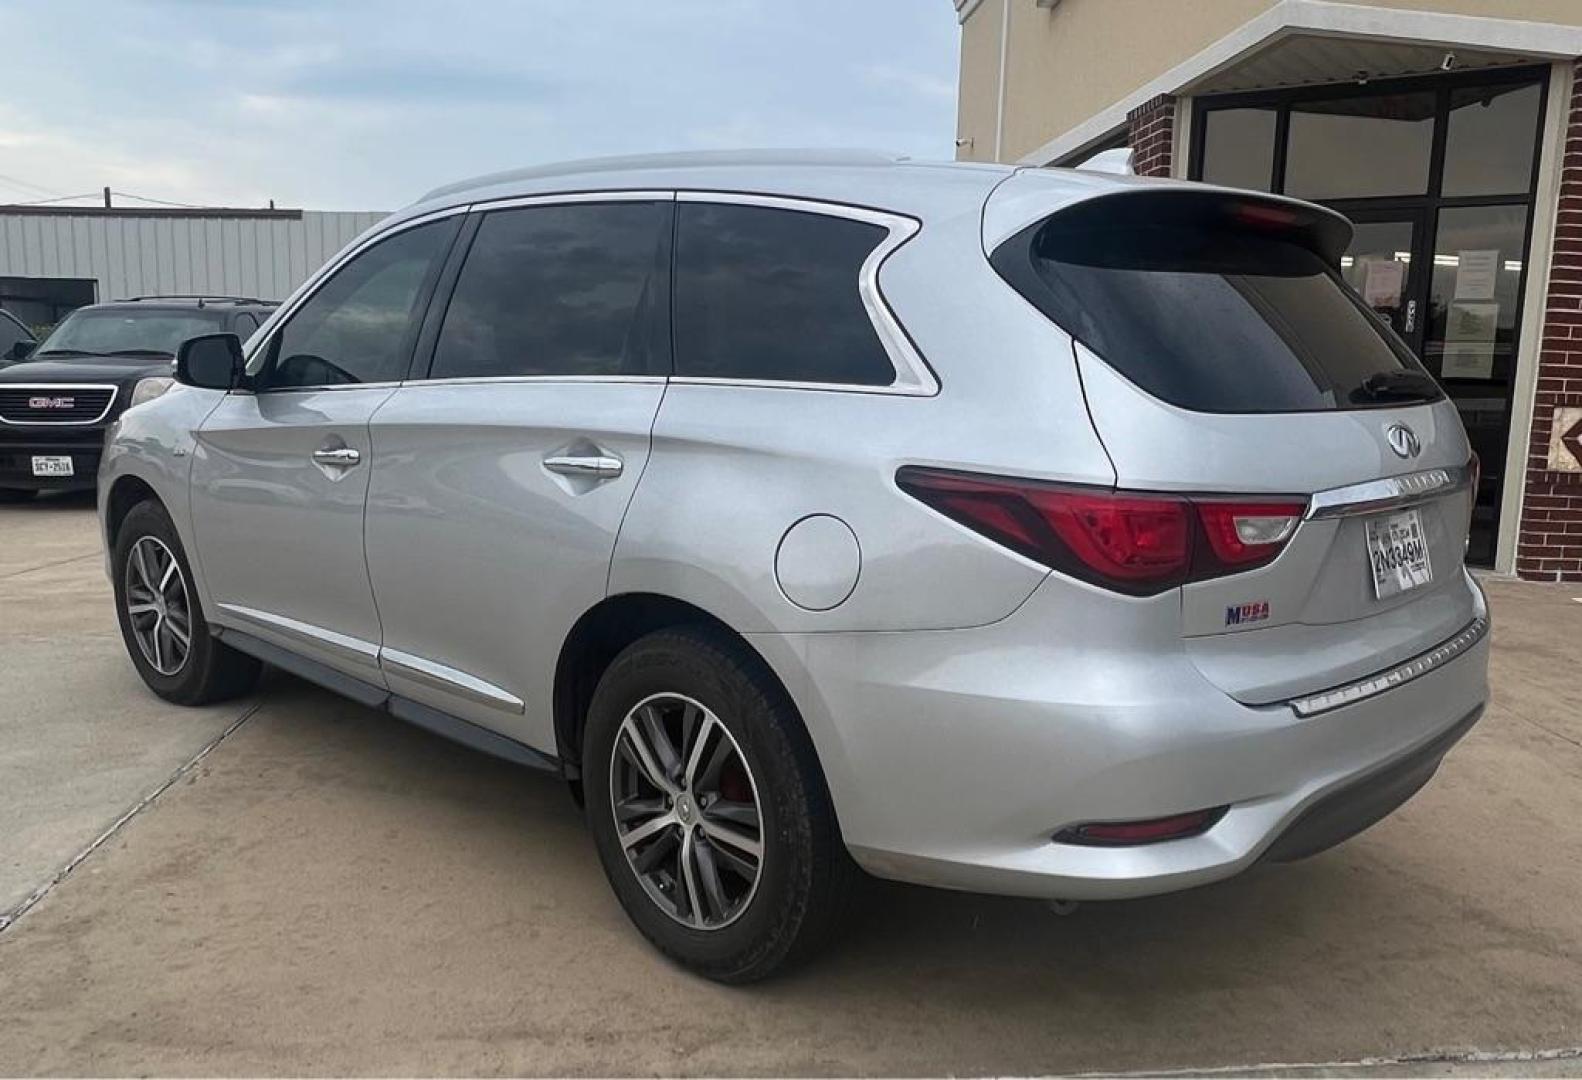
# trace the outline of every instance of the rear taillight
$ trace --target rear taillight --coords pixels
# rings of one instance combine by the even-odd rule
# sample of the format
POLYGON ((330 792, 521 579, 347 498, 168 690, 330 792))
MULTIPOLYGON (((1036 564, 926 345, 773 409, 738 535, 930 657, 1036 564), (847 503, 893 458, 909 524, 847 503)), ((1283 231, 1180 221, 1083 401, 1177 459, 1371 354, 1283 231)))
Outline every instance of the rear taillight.
POLYGON ((904 491, 956 521, 1009 548, 1072 576, 1134 595, 1150 595, 1183 583, 1251 569, 1269 563, 1280 553, 1299 523, 1306 504, 1295 500, 1227 500, 1126 492, 908 466, 897 472, 897 484, 904 491))

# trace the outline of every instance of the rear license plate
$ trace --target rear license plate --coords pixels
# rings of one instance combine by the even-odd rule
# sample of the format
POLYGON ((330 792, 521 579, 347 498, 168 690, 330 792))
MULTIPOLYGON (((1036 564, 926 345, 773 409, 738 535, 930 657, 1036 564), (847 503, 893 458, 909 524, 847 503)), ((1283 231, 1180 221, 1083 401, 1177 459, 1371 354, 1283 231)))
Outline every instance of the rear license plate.
POLYGON ((1414 509, 1368 519, 1365 524, 1367 552, 1371 568, 1374 593, 1381 600, 1432 582, 1432 569, 1420 512, 1414 509))
POLYGON ((36 477, 70 477, 74 475, 73 459, 69 456, 31 456, 31 467, 32 475, 36 477))

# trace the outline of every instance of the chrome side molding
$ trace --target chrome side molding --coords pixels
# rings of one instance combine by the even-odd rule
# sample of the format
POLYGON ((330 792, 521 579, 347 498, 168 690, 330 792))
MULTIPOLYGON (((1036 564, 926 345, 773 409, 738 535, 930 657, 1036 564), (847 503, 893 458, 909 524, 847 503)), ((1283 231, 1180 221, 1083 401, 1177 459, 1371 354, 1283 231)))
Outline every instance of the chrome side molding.
POLYGON ((1417 503, 1471 486, 1471 470, 1466 465, 1431 469, 1399 476, 1369 481, 1319 492, 1312 496, 1305 517, 1310 520, 1334 518, 1374 512, 1417 503))
POLYGON ((461 671, 412 654, 383 647, 379 651, 379 665, 393 674, 410 679, 440 691, 456 695, 484 705, 515 714, 525 714, 525 702, 501 688, 461 671))
POLYGON ((1487 633, 1490 623, 1486 617, 1480 615, 1458 633, 1438 646, 1397 666, 1343 686, 1291 700, 1289 704, 1297 715, 1306 718, 1367 699, 1411 681, 1441 667, 1477 644, 1487 633))
POLYGON ((215 605, 219 612, 296 639, 329 649, 358 663, 372 667, 377 665, 378 646, 367 641, 274 613, 235 604, 220 602, 215 605))

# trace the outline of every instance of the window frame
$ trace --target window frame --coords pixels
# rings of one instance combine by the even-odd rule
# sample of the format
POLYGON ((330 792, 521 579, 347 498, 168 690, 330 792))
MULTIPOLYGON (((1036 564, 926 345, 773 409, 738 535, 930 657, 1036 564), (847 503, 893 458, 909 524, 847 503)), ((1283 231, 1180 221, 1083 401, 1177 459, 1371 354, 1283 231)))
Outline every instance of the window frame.
POLYGON ((259 328, 267 327, 267 333, 259 335, 259 344, 247 355, 244 366, 246 385, 235 392, 263 394, 309 393, 397 387, 412 376, 413 349, 432 305, 436 285, 454 260, 458 242, 466 228, 458 228, 452 236, 448 247, 427 273, 416 300, 417 321, 409 328, 404 346, 408 362, 402 378, 367 382, 272 387, 262 382, 271 368, 281 332, 314 296, 357 258, 378 244, 421 226, 467 213, 471 206, 464 204, 418 216, 372 234, 364 234, 327 263, 292 297, 273 312, 259 328))
MULTIPOLYGON (((665 383, 923 397, 937 396, 941 383, 892 310, 879 285, 878 274, 886 260, 921 231, 921 221, 905 214, 826 200, 780 195, 706 189, 619 189, 505 197, 464 203, 423 214, 359 239, 323 267, 305 286, 272 313, 245 363, 250 385, 237 392, 264 393, 339 391, 418 384, 443 385, 510 383, 665 383), (886 237, 871 251, 859 269, 857 285, 862 306, 897 374, 889 385, 759 380, 665 374, 467 376, 441 379, 428 378, 444 314, 483 216, 489 212, 524 207, 618 201, 660 201, 719 203, 798 211, 874 224, 886 229, 886 237), (426 283, 409 365, 403 379, 374 383, 330 384, 312 387, 255 388, 252 384, 264 371, 280 331, 335 274, 370 247, 412 228, 459 214, 465 217, 438 269, 426 283)), ((676 248, 673 234, 669 246, 668 304, 673 300, 676 248)))

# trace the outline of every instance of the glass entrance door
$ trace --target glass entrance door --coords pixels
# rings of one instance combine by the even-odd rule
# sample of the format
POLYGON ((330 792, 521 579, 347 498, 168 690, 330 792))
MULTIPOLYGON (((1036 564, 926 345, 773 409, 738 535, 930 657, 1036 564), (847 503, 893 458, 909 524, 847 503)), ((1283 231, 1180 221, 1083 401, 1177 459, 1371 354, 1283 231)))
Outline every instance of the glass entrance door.
POLYGON ((1422 231, 1420 214, 1394 214, 1383 212, 1353 214, 1355 230, 1351 245, 1341 261, 1342 275, 1371 308, 1421 355, 1421 269, 1424 263, 1417 257, 1422 231))
POLYGON ((1214 96, 1196 100, 1191 169, 1193 178, 1303 197, 1325 203, 1353 220, 1357 233, 1340 266, 1346 281, 1405 339, 1456 405, 1482 465, 1482 478, 1474 505, 1468 562, 1485 566, 1495 562, 1525 285, 1525 270, 1534 209, 1547 73, 1541 69, 1506 69, 1214 96))

